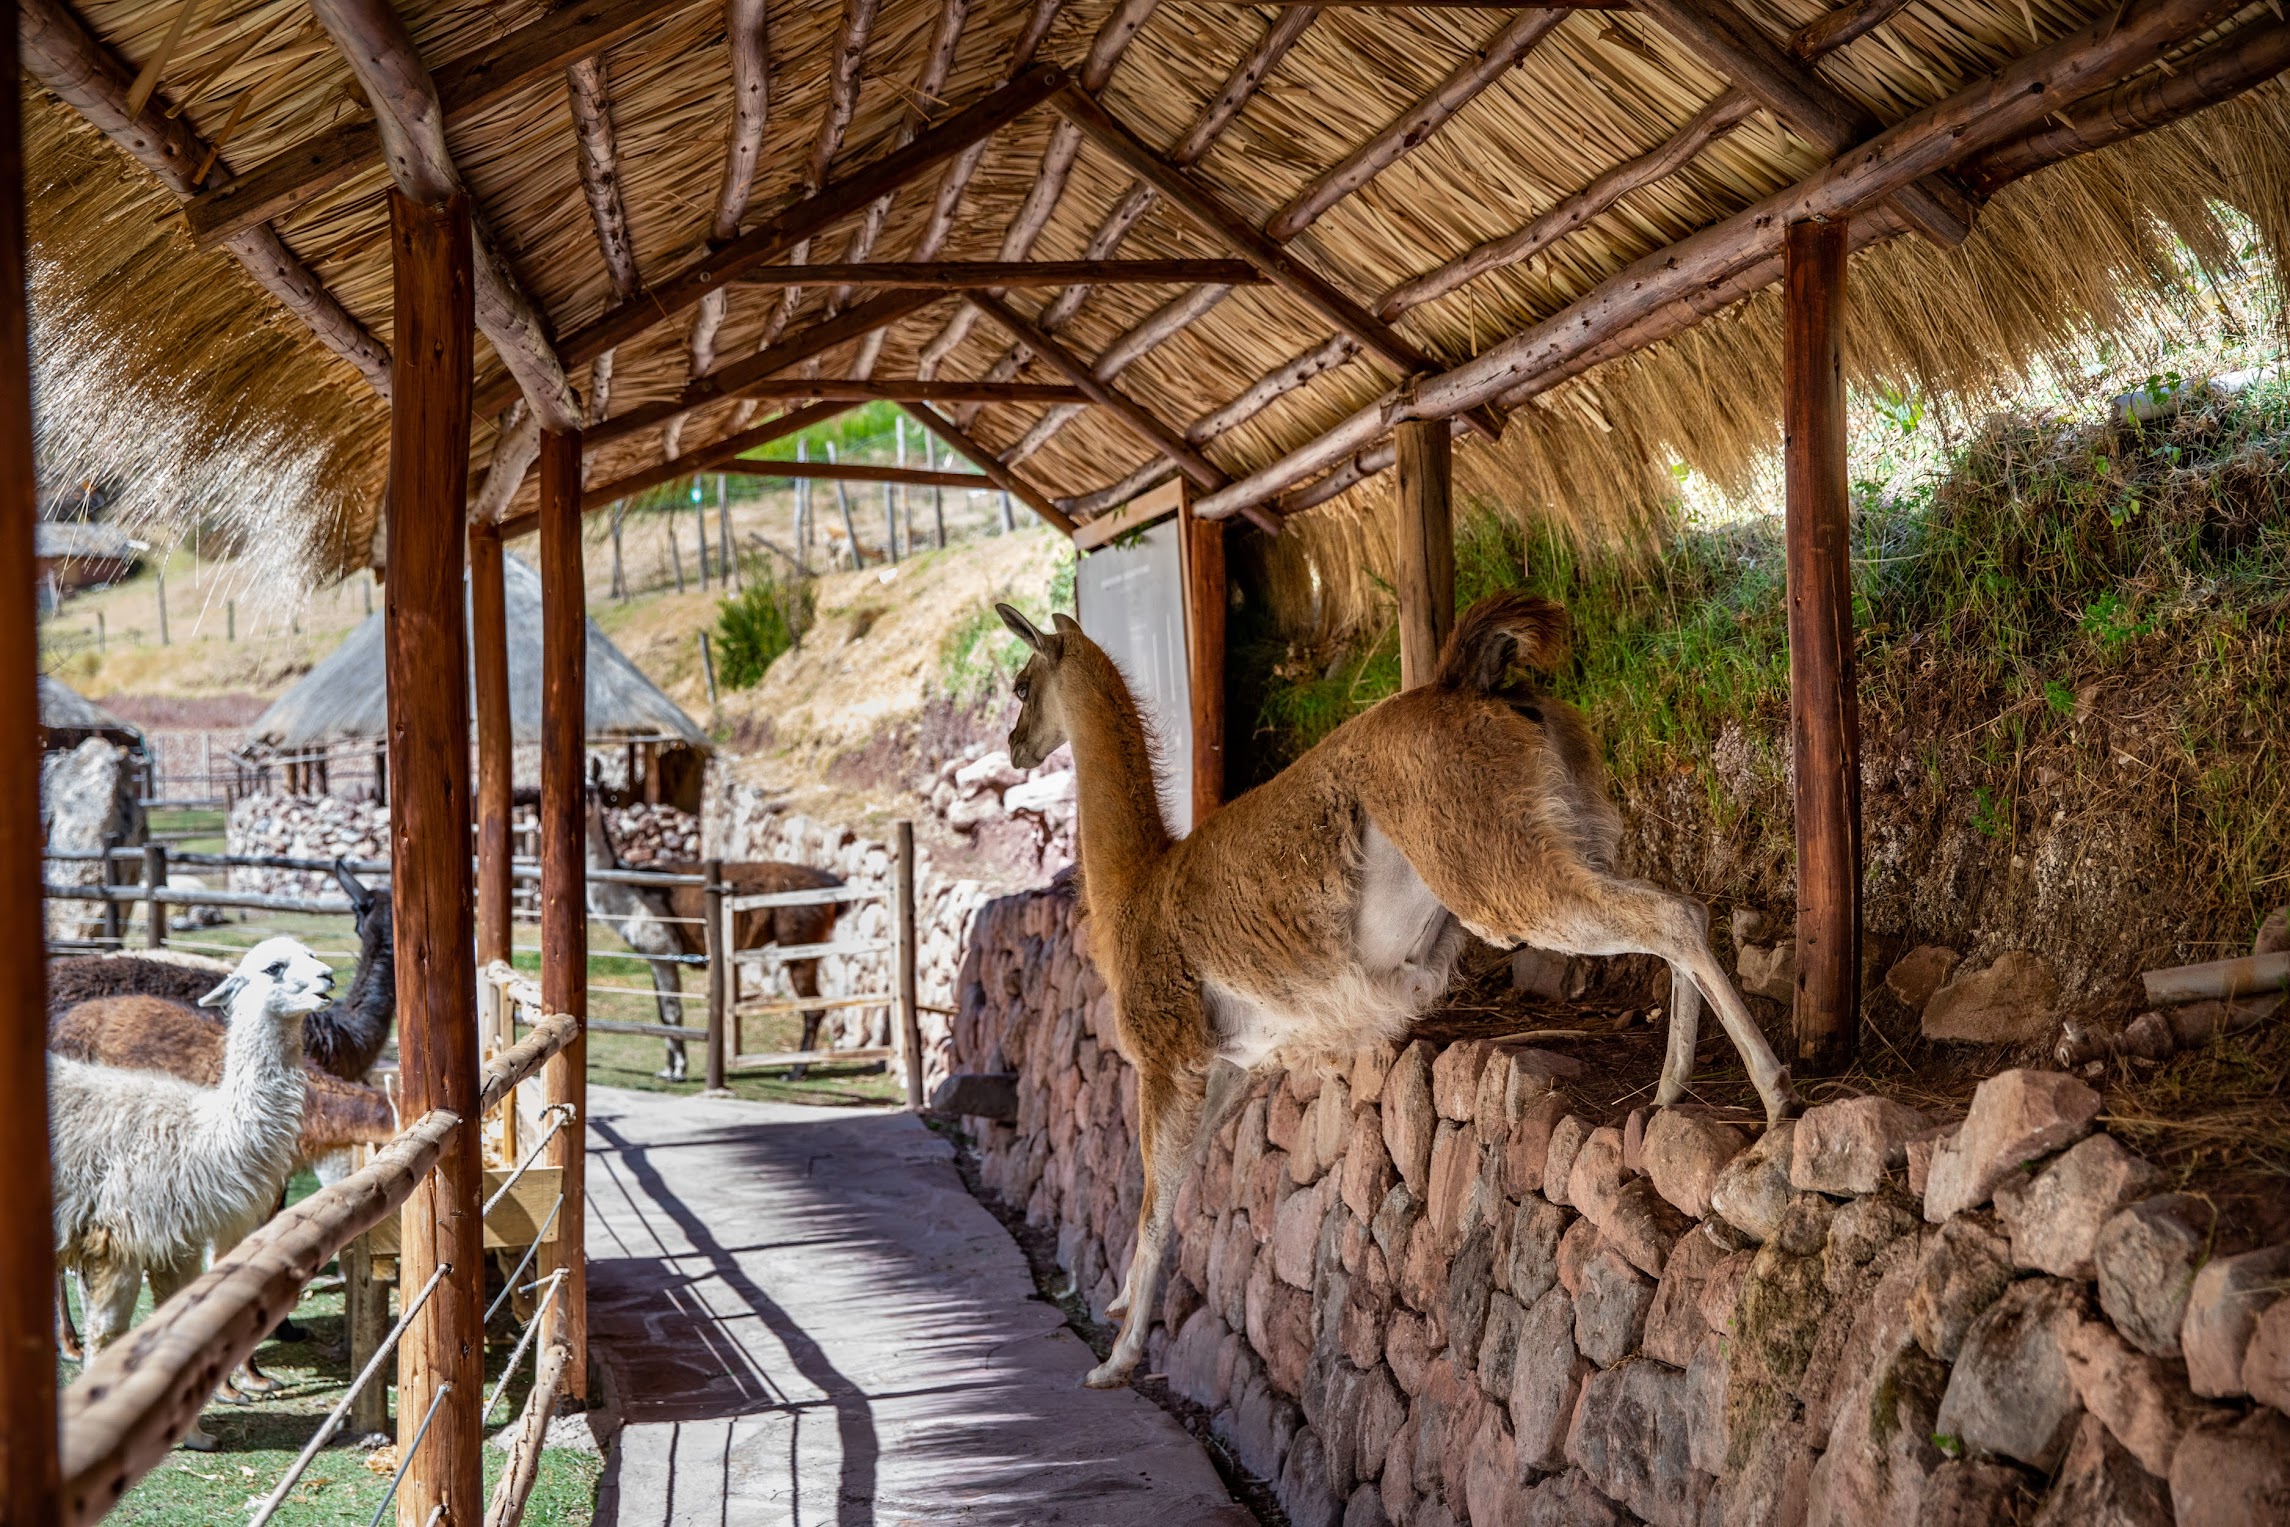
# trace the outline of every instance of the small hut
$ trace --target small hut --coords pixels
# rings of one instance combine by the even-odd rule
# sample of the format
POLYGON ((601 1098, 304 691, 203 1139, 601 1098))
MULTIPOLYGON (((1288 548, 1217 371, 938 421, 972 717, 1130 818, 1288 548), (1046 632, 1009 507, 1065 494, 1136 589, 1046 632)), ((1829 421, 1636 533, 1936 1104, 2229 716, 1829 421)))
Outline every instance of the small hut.
POLYGON ((71 750, 92 736, 101 737, 139 757, 146 751, 142 731, 81 695, 51 675, 42 674, 38 681, 40 720, 46 751, 71 750))
MULTIPOLYGON (((289 789, 325 793, 330 776, 329 759, 341 752, 379 760, 387 731, 384 614, 377 610, 252 724, 248 747, 266 764, 284 768, 289 789)), ((610 749, 625 766, 625 797, 697 812, 706 756, 713 750, 705 732, 617 648, 591 619, 587 624, 586 733, 591 749, 610 749)), ((518 557, 503 558, 511 730, 520 754, 532 754, 541 740, 543 660, 540 577, 518 557)))

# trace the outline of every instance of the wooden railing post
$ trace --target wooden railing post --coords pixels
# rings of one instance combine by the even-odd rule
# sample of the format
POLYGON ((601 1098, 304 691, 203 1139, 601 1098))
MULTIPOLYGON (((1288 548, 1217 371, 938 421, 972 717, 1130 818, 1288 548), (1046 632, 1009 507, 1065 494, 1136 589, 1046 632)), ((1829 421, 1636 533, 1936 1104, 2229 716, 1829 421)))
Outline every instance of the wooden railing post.
POLYGON ((164 947, 167 928, 166 914, 159 895, 167 885, 167 851, 165 843, 149 842, 144 845, 144 884, 147 915, 146 948, 159 949, 164 947))
POLYGON ((736 971, 731 964, 731 943, 723 936, 725 896, 722 859, 711 858, 705 861, 703 933, 707 964, 707 1034, 705 1068, 706 1090, 713 1093, 725 1091, 727 1063, 727 1031, 732 997, 736 990, 736 971))
POLYGON ((419 1288, 441 1263, 452 1270, 406 1331, 399 1354, 398 1446, 411 1455, 415 1431, 443 1386, 450 1385, 396 1500, 399 1527, 426 1527, 438 1508, 455 1527, 482 1522, 483 1192, 470 853, 470 754, 463 566, 473 336, 471 224, 466 195, 426 205, 392 191, 394 357, 385 632, 391 775, 399 782, 390 813, 398 1033, 407 1118, 441 1107, 459 1118, 434 1170, 415 1187, 404 1209, 401 1288, 419 1288))
MULTIPOLYGON (((481 523, 469 527, 469 574, 475 715, 477 856, 476 955, 480 968, 494 961, 509 961, 512 947, 510 834, 513 746, 511 726, 502 543, 497 525, 481 523)), ((497 1034, 488 1037, 500 1043, 508 1036, 497 1034)))
POLYGON ((1860 933, 1860 833, 1857 692, 1854 663, 1845 405, 1840 346, 1846 294, 1847 225, 1842 219, 1797 221, 1785 230, 1785 528, 1798 893, 1795 1022, 1796 1064, 1811 1075, 1836 1074, 1852 1062, 1857 1046, 1860 933))
MULTIPOLYGON (((25 269, 24 179, 20 113, 0 111, 0 590, 13 591, 0 599, 0 737, 15 740, 0 748, 0 922, 15 933, 0 950, 0 1156, 10 1167, 0 1173, 0 1523, 45 1524, 64 1519, 58 1440, 51 1181, 44 1014, 46 1010, 40 763, 37 676, 40 670, 33 589, 37 575, 34 538, 37 514, 25 269)), ((0 45, 0 78, 18 79, 19 31, 10 24, 0 45)))
POLYGON ((1454 620, 1455 576, 1451 504, 1452 436, 1445 420, 1408 420, 1394 427, 1399 492, 1395 568, 1398 599, 1402 687, 1411 689, 1428 682, 1454 620))
POLYGON ((566 1273, 544 1337, 570 1347, 563 1383, 566 1394, 583 1400, 588 1390, 584 1244, 585 1208, 587 917, 585 878, 585 592, 581 540, 581 436, 577 433, 543 432, 539 460, 539 568, 542 585, 543 692, 541 784, 541 990, 544 1009, 580 1017, 585 1030, 548 1061, 542 1073, 544 1103, 569 1105, 572 1121, 550 1142, 549 1163, 560 1168, 563 1198, 554 1245, 544 1253, 544 1270, 566 1273))
POLYGON ((98 884, 106 892, 99 911, 102 943, 111 948, 124 948, 121 903, 108 894, 119 881, 114 851, 123 846, 122 836, 116 832, 104 834, 101 847, 102 857, 98 867, 98 884))
POLYGON ((907 1105, 918 1110, 923 1104, 923 1068, 917 999, 916 873, 913 821, 901 819, 896 825, 895 896, 896 929, 896 997, 900 1047, 903 1052, 907 1105))
POLYGON ((1191 824, 1194 829, 1223 801, 1225 789, 1225 681, 1227 578, 1223 522, 1198 520, 1191 512, 1192 485, 1180 482, 1180 546, 1186 595, 1186 622, 1191 732, 1192 783, 1191 824))

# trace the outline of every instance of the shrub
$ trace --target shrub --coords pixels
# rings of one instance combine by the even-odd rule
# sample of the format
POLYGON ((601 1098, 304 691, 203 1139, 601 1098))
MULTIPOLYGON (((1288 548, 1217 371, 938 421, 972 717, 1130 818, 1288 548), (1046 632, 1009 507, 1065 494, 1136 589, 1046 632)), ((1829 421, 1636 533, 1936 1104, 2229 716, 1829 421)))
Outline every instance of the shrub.
POLYGON ((812 587, 806 579, 784 583, 752 567, 743 591, 719 602, 714 642, 718 684, 729 689, 745 689, 759 682, 779 655, 795 647, 812 622, 814 611, 812 587))

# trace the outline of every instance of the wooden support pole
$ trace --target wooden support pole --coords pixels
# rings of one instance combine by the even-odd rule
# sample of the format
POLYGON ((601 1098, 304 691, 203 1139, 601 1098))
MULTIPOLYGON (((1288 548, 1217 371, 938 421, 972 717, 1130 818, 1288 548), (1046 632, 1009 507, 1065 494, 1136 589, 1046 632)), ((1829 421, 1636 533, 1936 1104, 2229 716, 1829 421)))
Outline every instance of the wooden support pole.
MULTIPOLYGON (((37 678, 40 668, 35 606, 37 506, 27 305, 23 146, 20 112, 0 112, 0 588, 15 591, 0 601, 0 736, 17 739, 0 750, 0 916, 17 934, 0 953, 0 1155, 12 1166, 0 1175, 0 1523, 43 1524, 64 1520, 56 1374, 53 1232, 47 1080, 43 873, 37 678)), ((18 79, 19 32, 12 24, 0 46, 0 78, 18 79)))
POLYGON ((898 1045, 903 1055, 907 1107, 920 1110, 924 1101, 923 1068, 917 996, 916 854, 913 822, 903 819, 896 823, 895 895, 897 924, 896 959, 898 1045))
MULTIPOLYGON (((586 617, 581 535, 581 436, 577 433, 546 432, 540 458, 540 574, 542 586, 541 932, 543 1008, 586 1019, 587 965, 585 775, 586 617)), ((564 1377, 565 1393, 582 1400, 589 1388, 584 1240, 585 1214, 586 1032, 549 1059, 542 1073, 544 1103, 569 1105, 572 1120, 550 1142, 548 1163, 560 1169, 563 1198, 556 1242, 543 1253, 543 1273, 564 1269, 566 1276, 543 1339, 564 1342, 571 1350, 564 1377)))
POLYGON ((1857 692, 1854 666, 1845 400, 1841 368, 1841 336, 1845 314, 1847 226, 1841 219, 1793 221, 1785 235, 1785 495, 1787 583, 1798 890, 1795 1028, 1797 1065, 1813 1075, 1834 1074, 1851 1064, 1857 1046, 1860 924, 1860 836, 1857 692))
POLYGON ((481 1147, 470 853, 470 751, 463 577, 474 315, 470 208, 465 193, 428 206, 393 190, 391 197, 394 356, 385 636, 388 688, 393 909, 397 960, 397 1020, 406 1117, 444 1108, 457 1117, 435 1168, 415 1186, 405 1208, 401 1287, 420 1287, 441 1263, 452 1270, 407 1330, 399 1350, 399 1446, 410 1453, 416 1428, 444 1384, 450 1384, 397 1498, 399 1527, 427 1527, 436 1508, 457 1524, 482 1520, 483 1280, 481 1147))
POLYGON ((1409 420, 1394 428, 1399 480, 1395 570, 1398 597, 1402 687, 1410 690, 1429 681, 1454 620, 1455 580, 1451 503, 1452 435, 1445 421, 1409 420))
POLYGON ((706 883, 703 893, 703 933, 707 956, 708 1005, 707 1014, 708 1033, 705 1063, 705 1089, 712 1094, 724 1091, 727 1058, 726 1021, 736 992, 730 945, 724 936, 723 902, 725 894, 722 859, 710 858, 703 864, 706 883))
POLYGON ((480 966, 511 959, 511 824, 514 746, 511 723, 502 541, 498 524, 476 523, 469 530, 469 575, 475 710, 477 855, 476 956, 480 966))
POLYGON ((776 287, 838 284, 879 288, 918 287, 946 290, 1063 286, 1071 284, 1263 284, 1268 279, 1245 261, 1226 259, 1085 259, 1065 261, 975 261, 885 262, 800 265, 768 265, 747 269, 734 284, 776 287))
POLYGON ((149 842, 144 845, 144 883, 146 894, 146 948, 159 949, 164 947, 167 928, 166 914, 159 896, 167 887, 167 848, 163 842, 149 842))
POLYGON ((1227 589, 1225 528, 1222 522, 1198 520, 1191 512, 1191 492, 1180 485, 1179 518, 1186 603, 1186 630, 1191 730, 1192 829, 1196 829, 1225 799, 1225 670, 1227 589))
POLYGON ((788 481, 819 480, 846 482, 867 482, 920 487, 984 489, 992 487, 992 480, 979 473, 947 472, 862 464, 746 459, 720 464, 715 470, 727 474, 788 481))

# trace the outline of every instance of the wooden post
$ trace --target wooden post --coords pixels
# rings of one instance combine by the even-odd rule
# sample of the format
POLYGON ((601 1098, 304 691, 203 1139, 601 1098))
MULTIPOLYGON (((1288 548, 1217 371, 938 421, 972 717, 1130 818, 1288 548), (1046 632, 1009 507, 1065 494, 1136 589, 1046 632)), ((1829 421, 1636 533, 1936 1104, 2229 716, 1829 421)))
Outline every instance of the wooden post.
POLYGON ((584 788, 586 615, 581 542, 581 436, 576 432, 543 432, 540 456, 540 572, 543 594, 543 677, 541 841, 541 986, 544 1009, 581 1017, 585 1032, 548 1061, 541 1074, 545 1104, 568 1104, 573 1118, 549 1145, 549 1163, 560 1168, 564 1202, 558 1218, 558 1240, 544 1252, 543 1272, 563 1269, 566 1275, 543 1339, 564 1341, 571 1349, 563 1391, 577 1401, 587 1397, 587 1316, 585 1296, 585 1183, 587 931, 584 788))
MULTIPOLYGON (((0 112, 0 589, 17 591, 0 601, 0 736, 16 740, 0 749, 0 922, 16 932, 0 952, 0 1157, 12 1165, 0 1174, 0 1522, 19 1525, 65 1520, 58 1442, 53 1239, 45 1014, 46 1008, 43 878, 37 676, 40 671, 34 599, 36 495, 26 288, 21 118, 14 110, 0 112)), ((19 29, 10 24, 0 45, 0 78, 19 79, 19 29)))
POLYGON ((1194 829, 1223 802, 1225 781, 1225 670, 1227 587, 1224 523, 1196 519, 1191 512, 1192 493, 1188 485, 1180 485, 1181 550, 1186 594, 1186 625, 1192 741, 1192 825, 1194 829))
MULTIPOLYGON (((102 942, 110 948, 124 948, 121 903, 106 894, 99 910, 102 942)), ((113 832, 104 835, 98 881, 107 893, 119 880, 114 851, 123 846, 121 834, 113 832)))
POLYGON ((711 1093, 724 1092, 727 1066, 726 1032, 732 996, 736 993, 736 971, 730 963, 731 944, 724 936, 724 897, 723 860, 712 858, 705 861, 703 932, 707 962, 707 995, 706 1090, 711 1093))
POLYGON ((167 882, 167 850, 164 843, 146 843, 144 847, 144 883, 147 914, 146 947, 150 949, 163 949, 167 929, 166 914, 158 894, 165 889, 167 882))
MULTIPOLYGON (((388 1286, 374 1279, 374 1262, 363 1234, 342 1250, 339 1261, 344 1283, 345 1316, 351 1372, 359 1372, 380 1348, 391 1323, 388 1286)), ((389 1431, 389 1387, 377 1382, 368 1385, 353 1401, 347 1425, 353 1440, 389 1431)))
POLYGON ((442 1107, 460 1118, 434 1169, 414 1189, 405 1206, 401 1287, 420 1287, 441 1263, 452 1269, 404 1335, 399 1352, 399 1447, 410 1455, 416 1429, 443 1385, 450 1384, 396 1501, 399 1527, 426 1527, 437 1508, 455 1525, 482 1521, 483 1280, 481 1153, 470 849, 468 670, 463 580, 474 320, 470 210, 463 193, 428 205, 391 192, 394 342, 389 518, 390 573, 384 600, 390 771, 398 785, 391 806, 392 890, 398 978, 396 1004, 406 1118, 442 1107))
POLYGON ((908 1107, 919 1109, 923 1101, 923 1070, 917 1001, 916 867, 913 821, 900 819, 896 827, 896 863, 895 868, 897 992, 899 1044, 903 1054, 908 1107))
POLYGON ((1785 529, 1798 889, 1795 1029, 1797 1066, 1806 1074, 1834 1074, 1850 1064, 1857 1048, 1860 923, 1860 835, 1857 688, 1854 668, 1845 402, 1840 347, 1846 292, 1847 223, 1841 219, 1793 221, 1785 231, 1785 529))
POLYGON ((1455 580, 1451 506, 1451 430, 1444 420, 1408 420, 1395 427, 1399 510, 1395 573, 1398 594, 1402 688, 1411 689, 1428 682, 1454 620, 1455 580))
POLYGON ((511 954, 511 831, 514 741, 511 726, 502 542, 496 524, 471 524, 469 573, 477 767, 475 808, 477 831, 476 955, 480 968, 494 960, 508 961, 511 954))

